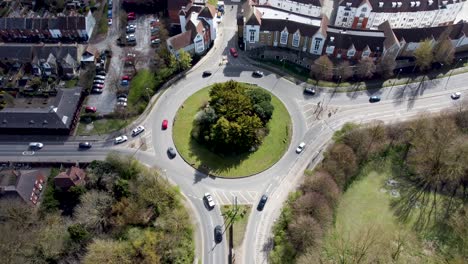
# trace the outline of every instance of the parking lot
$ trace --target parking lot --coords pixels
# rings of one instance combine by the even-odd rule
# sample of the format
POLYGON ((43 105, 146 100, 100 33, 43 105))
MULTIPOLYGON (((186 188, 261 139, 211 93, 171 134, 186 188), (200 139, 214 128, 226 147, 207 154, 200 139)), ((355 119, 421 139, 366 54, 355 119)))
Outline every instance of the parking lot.
MULTIPOLYGON (((130 86, 124 87, 120 85, 122 76, 127 75, 135 70, 148 67, 153 51, 150 44, 151 38, 150 21, 155 20, 154 16, 149 15, 145 16, 137 16, 136 19, 130 22, 136 25, 135 37, 136 41, 136 46, 118 46, 115 40, 116 36, 110 33, 107 38, 100 43, 96 44, 96 47, 101 51, 104 47, 112 51, 112 55, 109 66, 107 70, 106 79, 104 84, 104 88, 100 94, 91 94, 88 98, 87 105, 96 107, 98 114, 107 114, 112 112, 115 110, 117 101, 116 92, 119 90, 124 90, 130 86), (134 54, 134 65, 127 65, 126 67, 124 62, 127 58, 129 54, 134 54)), ((114 22, 109 32, 120 32, 121 30, 125 30, 125 25, 120 26, 114 22)))

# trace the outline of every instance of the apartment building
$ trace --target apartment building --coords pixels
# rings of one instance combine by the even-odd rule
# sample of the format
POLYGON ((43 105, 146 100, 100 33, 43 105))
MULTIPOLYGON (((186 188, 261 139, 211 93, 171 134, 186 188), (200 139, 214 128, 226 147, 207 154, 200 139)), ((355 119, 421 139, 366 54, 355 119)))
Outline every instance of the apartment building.
POLYGON ((322 10, 323 0, 258 0, 258 5, 262 5, 269 6, 288 11, 303 15, 317 17, 321 16, 322 10))
POLYGON ((339 5, 334 23, 335 26, 350 28, 367 29, 377 29, 380 24, 389 21, 391 28, 411 28, 434 27, 452 24, 463 7, 465 0, 377 0, 342 0, 339 5))

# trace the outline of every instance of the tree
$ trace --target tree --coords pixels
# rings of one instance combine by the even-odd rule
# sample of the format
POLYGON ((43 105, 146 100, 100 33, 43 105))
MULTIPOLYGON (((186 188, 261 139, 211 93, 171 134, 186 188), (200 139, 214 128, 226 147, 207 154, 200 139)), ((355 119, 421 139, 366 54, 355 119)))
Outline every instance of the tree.
POLYGON ((451 27, 447 27, 442 33, 439 37, 435 45, 433 50, 434 54, 434 61, 447 65, 452 64, 453 60, 454 60, 455 48, 450 38, 450 34, 452 30, 452 28, 451 27))
POLYGON ((72 224, 74 225, 70 225, 67 230, 69 234, 71 240, 77 243, 80 243, 87 240, 91 237, 89 233, 85 228, 83 225, 77 224, 72 224))
POLYGON ((327 201, 327 203, 332 209, 336 206, 339 200, 340 196, 340 190, 338 186, 329 173, 325 171, 321 170, 316 172, 311 176, 306 177, 303 183, 300 187, 303 193, 308 193, 315 192, 320 194, 324 196, 327 201))
POLYGON ((306 193, 298 198, 293 204, 293 209, 294 215, 307 215, 312 217, 324 228, 328 227, 332 219, 333 213, 326 200, 324 196, 319 193, 315 192, 309 192, 311 193, 306 193))
POLYGON ((39 88, 41 86, 42 82, 40 78, 37 77, 33 78, 30 82, 30 86, 35 89, 39 88))
POLYGON ((431 40, 427 39, 419 43, 419 45, 416 49, 413 54, 415 58, 415 64, 420 70, 424 71, 430 68, 432 64, 434 56, 433 53, 432 44, 431 40))
POLYGON ((325 153, 325 158, 322 164, 323 169, 329 172, 333 177, 335 181, 341 189, 345 189, 351 181, 357 171, 357 161, 356 156, 353 150, 348 146, 344 144, 335 144, 325 153))
POLYGON ((297 249, 299 252, 303 252, 306 248, 311 247, 317 246, 320 242, 323 234, 323 230, 318 222, 312 217, 308 215, 300 215, 294 219, 288 226, 288 233, 292 243, 297 249))
POLYGON ((113 199, 108 193, 92 190, 81 196, 81 202, 75 210, 75 216, 77 223, 81 224, 88 229, 92 230, 97 233, 100 233, 107 229, 109 222, 109 216, 113 199))
POLYGON ((378 62, 376 67, 376 71, 385 79, 387 79, 393 76, 394 74, 394 72, 393 72, 396 66, 396 62, 395 59, 390 56, 383 56, 385 57, 381 57, 378 62))
POLYGON ((191 66, 192 58, 190 54, 184 50, 182 49, 179 50, 178 61, 178 66, 179 70, 184 71, 190 68, 191 66))
POLYGON ((333 62, 329 59, 327 55, 322 55, 322 56, 315 60, 313 65, 311 65, 311 71, 310 73, 312 77, 314 77, 319 80, 329 80, 332 78, 333 74, 333 62))
POLYGON ((341 80, 345 81, 346 80, 352 76, 353 76, 353 70, 351 67, 349 62, 347 61, 343 61, 339 63, 336 68, 335 73, 336 76, 341 76, 341 80))
POLYGON ((104 263, 116 263, 129 264, 134 263, 132 259, 132 249, 128 242, 121 241, 109 240, 95 239, 92 243, 88 245, 86 254, 84 258, 83 263, 87 264, 104 263))
POLYGON ((358 77, 363 79, 367 79, 371 78, 376 70, 376 67, 372 58, 368 57, 364 57, 358 62, 356 73, 358 77))

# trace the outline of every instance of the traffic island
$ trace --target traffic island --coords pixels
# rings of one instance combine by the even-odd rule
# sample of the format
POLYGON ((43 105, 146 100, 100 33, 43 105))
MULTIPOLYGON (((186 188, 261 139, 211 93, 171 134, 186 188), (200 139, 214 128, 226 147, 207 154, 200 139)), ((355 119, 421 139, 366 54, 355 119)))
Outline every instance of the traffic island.
MULTIPOLYGON (((285 106, 277 97, 263 89, 262 90, 271 96, 271 104, 274 110, 264 130, 268 132, 262 140, 262 143, 253 149, 237 154, 218 151, 212 146, 207 146, 206 142, 200 142, 194 138, 194 129, 197 125, 195 120, 200 113, 210 102, 210 86, 199 91, 188 98, 179 109, 174 120, 173 131, 173 140, 176 148, 182 158, 189 164, 201 172, 207 175, 233 178, 250 176, 261 172, 267 169, 277 162, 284 154, 288 148, 291 140, 292 130, 292 122, 289 114, 285 106)), ((256 86, 245 84, 240 84, 249 89, 253 88, 262 89, 256 86)))

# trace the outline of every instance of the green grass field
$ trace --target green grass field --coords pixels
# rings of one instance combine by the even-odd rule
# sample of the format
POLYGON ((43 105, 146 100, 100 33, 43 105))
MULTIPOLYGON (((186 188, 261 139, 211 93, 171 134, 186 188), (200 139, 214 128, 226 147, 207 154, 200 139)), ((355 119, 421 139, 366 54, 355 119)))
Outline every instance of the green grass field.
POLYGON ((363 170, 362 179, 353 183, 343 196, 338 207, 334 226, 325 237, 323 252, 325 258, 335 263, 442 263, 438 255, 425 243, 420 239, 420 235, 410 227, 410 223, 402 223, 397 220, 390 206, 392 199, 396 199, 390 195, 390 188, 385 185, 386 180, 392 178, 392 174, 389 162, 381 162, 377 164, 370 164, 363 170))
MULTIPOLYGON (((238 205, 238 213, 240 216, 237 221, 234 222, 233 231, 233 242, 234 248, 235 248, 239 247, 242 243, 247 225, 249 217, 251 210, 251 205, 238 205)), ((224 205, 221 207, 221 211, 223 214, 228 211, 234 208, 234 206, 232 205, 224 205)), ((230 238, 229 230, 227 230, 226 233, 226 238, 228 242, 230 238)), ((225 223, 229 223, 229 219, 225 219, 225 223)))
POLYGON ((87 135, 102 135, 122 129, 131 124, 136 117, 131 117, 133 118, 121 119, 116 118, 108 119, 103 119, 94 121, 94 125, 93 129, 89 130, 86 129, 87 124, 80 122, 78 124, 76 135, 82 136, 87 135))
POLYGON ((209 100, 209 87, 199 91, 193 95, 184 102, 183 107, 178 110, 175 121, 173 131, 173 139, 176 147, 181 156, 191 165, 202 170, 208 169, 211 175, 215 175, 234 178, 235 177, 249 176, 260 172, 268 168, 277 162, 283 155, 290 143, 292 132, 292 122, 286 107, 274 96, 272 96, 272 103, 275 109, 272 118, 268 124, 270 131, 269 135, 265 138, 263 143, 256 152, 235 156, 226 156, 224 157, 210 151, 204 146, 192 139, 191 134, 194 116, 199 110, 203 103, 209 100))

